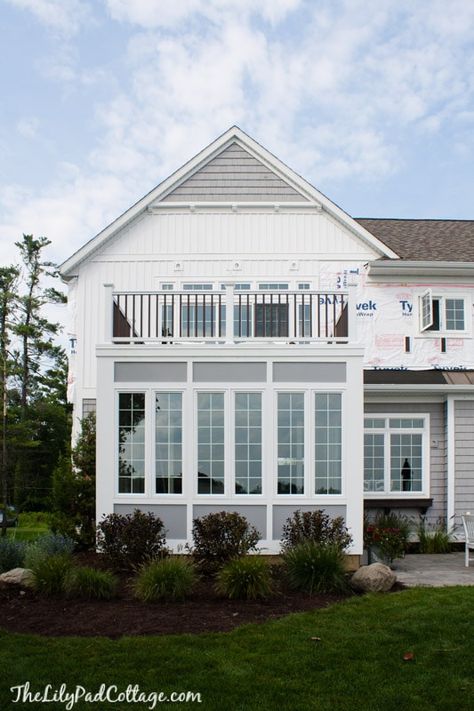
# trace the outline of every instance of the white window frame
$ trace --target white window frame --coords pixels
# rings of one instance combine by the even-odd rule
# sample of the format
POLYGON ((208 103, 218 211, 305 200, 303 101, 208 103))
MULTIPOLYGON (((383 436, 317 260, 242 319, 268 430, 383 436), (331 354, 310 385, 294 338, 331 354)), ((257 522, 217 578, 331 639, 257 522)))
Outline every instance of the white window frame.
POLYGON ((472 301, 470 297, 458 292, 451 292, 439 293, 428 289, 418 297, 418 305, 419 325, 420 331, 423 335, 436 338, 443 337, 470 336, 472 331, 472 301), (464 315, 464 329, 446 329, 446 301, 451 299, 463 301, 464 315), (431 330, 434 321, 433 312, 433 300, 439 301, 439 330, 431 330), (429 314, 430 318, 423 323, 423 304, 426 304, 428 299, 430 304, 429 314))
POLYGON ((430 413, 391 413, 365 412, 364 417, 364 439, 366 434, 384 434, 384 491, 363 491, 364 499, 380 499, 384 498, 391 499, 418 499, 430 496, 430 413), (391 474, 390 465, 391 451, 390 434, 422 434, 422 485, 421 490, 408 492, 391 490, 391 474), (424 428, 390 428, 389 423, 390 419, 424 419, 424 428), (365 428, 365 419, 385 419, 384 428, 365 428))
POLYGON ((140 498, 144 499, 150 497, 152 490, 150 490, 150 478, 148 469, 150 460, 149 451, 151 445, 150 430, 150 397, 148 388, 132 387, 121 387, 114 392, 114 496, 119 499, 124 499, 130 497, 134 499, 140 498), (144 453, 144 491, 139 493, 137 492, 119 492, 119 396, 122 394, 143 394, 145 398, 145 430, 144 453))
MULTIPOLYGON (((185 496, 186 475, 185 471, 186 461, 185 445, 187 434, 187 426, 185 412, 186 404, 186 390, 182 388, 165 387, 159 388, 151 388, 151 394, 150 398, 151 402, 150 406, 152 410, 151 421, 152 428, 151 445, 151 459, 152 463, 151 472, 151 497, 161 499, 177 498, 181 499, 185 496), (182 480, 182 490, 180 494, 172 492, 166 493, 160 493, 156 492, 156 394, 165 393, 181 394, 181 428, 182 440, 181 444, 182 480)), ((145 446, 145 452, 147 451, 145 446)))

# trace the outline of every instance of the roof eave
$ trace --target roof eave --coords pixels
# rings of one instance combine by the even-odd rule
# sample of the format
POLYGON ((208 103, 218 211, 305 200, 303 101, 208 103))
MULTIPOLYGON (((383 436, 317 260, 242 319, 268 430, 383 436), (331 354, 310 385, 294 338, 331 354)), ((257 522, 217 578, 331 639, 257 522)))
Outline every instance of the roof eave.
POLYGON ((395 276, 414 277, 427 276, 431 277, 436 276, 457 277, 474 277, 474 262, 462 262, 425 260, 421 261, 399 259, 398 261, 384 260, 377 260, 369 262, 369 269, 368 273, 369 277, 386 277, 395 276))

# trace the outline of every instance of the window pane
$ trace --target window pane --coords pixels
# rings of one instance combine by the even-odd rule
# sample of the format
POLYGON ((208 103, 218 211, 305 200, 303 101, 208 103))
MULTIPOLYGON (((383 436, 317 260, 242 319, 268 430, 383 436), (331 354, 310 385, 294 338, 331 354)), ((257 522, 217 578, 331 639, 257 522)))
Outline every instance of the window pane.
POLYGON ((390 437, 391 448, 390 457, 391 491, 396 492, 422 491, 422 434, 392 434, 390 437))
POLYGON ((157 494, 182 494, 182 393, 155 393, 155 400, 155 490, 157 494))
POLYGON ((198 411, 198 494, 224 494, 224 393, 198 393, 197 401, 198 411), (206 417, 201 418, 201 413, 205 413, 206 417))
POLYGON ((144 493, 145 469, 145 393, 119 393, 118 432, 118 461, 119 493, 144 493))
POLYGON ((422 429, 424 426, 424 422, 423 418, 390 418, 389 423, 389 427, 393 429, 406 429, 418 428, 422 429))
POLYGON ((464 299, 454 299, 448 298, 445 300, 446 318, 446 330, 465 330, 464 311, 464 299))
POLYGON ((342 447, 342 399, 340 394, 319 393, 315 395, 315 484, 316 494, 341 494, 342 447))
POLYGON ((365 418, 364 423, 364 427, 367 429, 378 428, 383 429, 385 426, 385 418, 365 418))
POLYGON ((378 434, 366 433, 364 436, 364 491, 369 492, 384 492, 384 434, 378 434))
POLYGON ((235 393, 235 417, 236 421, 235 432, 235 469, 236 475, 235 494, 261 494, 262 460, 262 409, 260 393, 235 393))
POLYGON ((304 494, 304 395, 300 393, 278 393, 278 494, 304 494))
POLYGON ((289 321, 288 323, 289 305, 286 303, 257 303, 255 306, 255 337, 287 337, 289 332, 289 321))

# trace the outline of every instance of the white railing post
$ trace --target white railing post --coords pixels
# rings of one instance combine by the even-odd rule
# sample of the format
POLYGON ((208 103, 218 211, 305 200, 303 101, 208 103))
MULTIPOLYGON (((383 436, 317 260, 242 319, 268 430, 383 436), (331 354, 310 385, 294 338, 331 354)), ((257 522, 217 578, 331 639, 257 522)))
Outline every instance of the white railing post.
POLYGON ((103 327, 104 343, 111 343, 113 340, 113 332, 114 310, 113 293, 114 285, 106 282, 104 285, 104 322, 103 327))
POLYGON ((356 284, 349 284, 348 287, 348 341, 352 343, 358 343, 357 322, 356 295, 356 284))
POLYGON ((234 284, 226 284, 225 289, 226 321, 225 338, 227 343, 232 343, 234 340, 234 284))

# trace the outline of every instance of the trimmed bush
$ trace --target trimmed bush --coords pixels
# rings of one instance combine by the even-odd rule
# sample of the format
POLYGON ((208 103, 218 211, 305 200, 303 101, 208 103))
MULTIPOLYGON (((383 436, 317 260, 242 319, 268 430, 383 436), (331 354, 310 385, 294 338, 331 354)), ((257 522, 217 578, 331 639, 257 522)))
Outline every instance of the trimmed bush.
POLYGON ((169 557, 159 560, 152 561, 144 565, 139 572, 134 585, 134 591, 137 598, 145 602, 168 601, 182 601, 191 591, 197 579, 195 568, 190 560, 182 557, 169 557))
POLYGON ((97 527, 97 539, 99 550, 106 555, 113 567, 118 570, 128 570, 137 568, 147 560, 165 556, 169 553, 166 547, 165 531, 163 521, 151 513, 145 513, 136 509, 132 514, 123 515, 117 514, 111 514, 103 518, 97 527))
POLYGON ((116 595, 118 583, 117 579, 112 573, 95 569, 91 567, 73 567, 67 574, 64 581, 64 591, 68 597, 90 600, 103 600, 110 599, 116 595))
POLYGON ((194 519, 192 533, 194 545, 192 555, 199 566, 204 572, 213 573, 220 569, 228 561, 237 557, 243 556, 250 552, 255 551, 259 538, 259 534, 255 527, 250 525, 245 517, 235 512, 221 511, 194 519))
POLYGON ((32 569, 34 574, 34 586, 36 590, 46 595, 59 595, 64 592, 65 580, 72 567, 72 557, 68 554, 44 555, 38 555, 38 558, 34 561, 32 569))
POLYGON ((268 563, 261 556, 249 556, 234 559, 230 561, 218 572, 216 582, 216 588, 219 593, 231 599, 242 599, 249 600, 264 599, 270 596, 272 592, 271 572, 268 563))
POLYGON ((286 551, 283 557, 288 583, 292 589, 299 590, 310 594, 321 593, 343 592, 348 589, 348 585, 345 573, 344 562, 344 555, 339 546, 333 545, 322 546, 312 541, 306 541, 286 551))
POLYGON ((18 567, 23 567, 25 556, 25 544, 21 542, 15 541, 7 537, 0 537, 0 574, 18 567))
POLYGON ((342 517, 338 517, 332 518, 322 510, 306 511, 296 510, 286 521, 283 527, 281 544, 283 551, 287 550, 307 541, 312 541, 320 545, 330 545, 338 547, 341 550, 345 550, 351 543, 352 539, 342 517))

